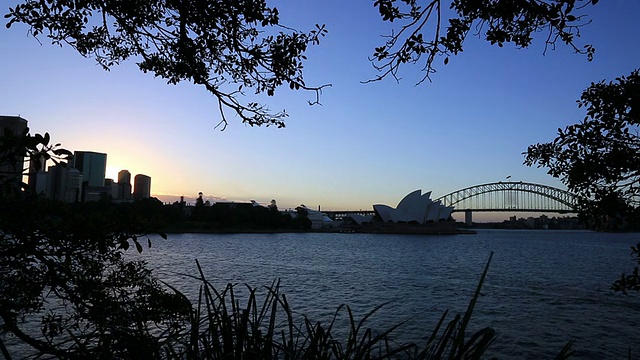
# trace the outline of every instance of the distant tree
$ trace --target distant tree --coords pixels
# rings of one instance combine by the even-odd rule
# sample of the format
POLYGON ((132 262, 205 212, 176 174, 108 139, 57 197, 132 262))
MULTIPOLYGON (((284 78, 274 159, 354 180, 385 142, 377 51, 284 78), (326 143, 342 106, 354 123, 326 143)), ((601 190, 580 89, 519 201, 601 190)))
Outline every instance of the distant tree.
MULTIPOLYGON (((103 68, 108 69, 130 58, 137 59, 139 68, 175 84, 185 80, 204 87, 217 99, 223 128, 227 125, 226 109, 236 114, 246 124, 284 127, 285 111, 273 112, 265 105, 254 102, 243 103, 239 99, 247 88, 257 94, 274 95, 277 88, 283 85, 295 90, 309 90, 316 94, 311 104, 318 103, 323 88, 331 85, 307 86, 303 77, 304 55, 309 45, 318 44, 327 31, 324 25, 316 25, 313 30, 302 32, 281 24, 277 8, 268 6, 266 0, 215 0, 193 1, 156 0, 142 1, 88 0, 80 2, 65 0, 22 0, 5 15, 8 28, 15 23, 25 23, 34 37, 44 33, 55 44, 67 44, 86 57, 93 57, 103 68)), ((371 82, 391 76, 398 79, 397 72, 403 64, 422 64, 425 81, 435 70, 434 61, 441 56, 445 65, 450 57, 463 51, 463 44, 469 33, 483 35, 485 40, 501 47, 507 42, 525 48, 531 44, 536 33, 545 31, 545 50, 560 41, 591 58, 595 49, 589 45, 581 46, 575 43, 581 27, 589 23, 583 11, 587 5, 596 4, 599 0, 494 0, 488 1, 466 0, 376 0, 372 3, 384 21, 400 23, 382 46, 376 47, 370 60, 380 73, 371 82)))
POLYGON ((199 192, 196 201, 195 206, 198 207, 202 207, 204 206, 203 197, 203 193, 201 192, 199 192))
POLYGON ((270 211, 277 212, 278 210, 277 204, 275 199, 272 199, 269 205, 268 204, 268 208, 270 211))
POLYGON ((207 210, 205 209, 205 205, 202 192, 199 192, 195 202, 195 205, 193 210, 191 214, 191 218, 192 220, 201 221, 205 219, 207 210))

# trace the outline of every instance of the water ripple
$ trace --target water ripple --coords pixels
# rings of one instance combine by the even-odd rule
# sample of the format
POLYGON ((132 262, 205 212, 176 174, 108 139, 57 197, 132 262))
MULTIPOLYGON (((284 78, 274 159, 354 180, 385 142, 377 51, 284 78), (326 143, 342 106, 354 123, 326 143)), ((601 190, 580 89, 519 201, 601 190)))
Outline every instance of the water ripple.
POLYGON ((490 252, 495 253, 472 323, 475 330, 489 325, 495 328, 498 336, 489 353, 502 358, 534 359, 554 357, 569 339, 575 339, 576 359, 625 359, 630 346, 635 357, 640 356, 640 296, 626 296, 612 293, 608 288, 620 273, 632 269, 628 248, 638 240, 634 234, 603 234, 587 232, 521 231, 480 231, 477 235, 453 236, 421 236, 342 234, 240 234, 232 235, 174 234, 166 241, 156 239, 151 249, 139 255, 147 260, 159 276, 191 296, 197 295, 197 285, 183 274, 196 274, 195 258, 199 260, 208 279, 220 287, 230 283, 246 283, 252 286, 270 285, 276 278, 281 280, 281 287, 294 310, 315 320, 330 321, 338 305, 347 303, 357 316, 362 316, 379 304, 389 302, 374 318, 372 326, 381 329, 402 321, 407 321, 398 337, 406 341, 424 341, 445 309, 450 309, 453 313, 465 311, 490 252))

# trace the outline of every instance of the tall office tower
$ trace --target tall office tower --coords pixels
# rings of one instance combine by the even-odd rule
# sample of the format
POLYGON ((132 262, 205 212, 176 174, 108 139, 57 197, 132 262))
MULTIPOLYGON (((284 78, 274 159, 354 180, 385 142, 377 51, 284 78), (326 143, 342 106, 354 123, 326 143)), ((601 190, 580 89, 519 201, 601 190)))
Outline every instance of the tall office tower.
POLYGON ((47 174, 46 187, 45 193, 48 199, 59 200, 63 199, 64 185, 66 181, 66 177, 67 171, 64 171, 65 167, 58 165, 52 165, 54 166, 49 166, 47 174))
POLYGON ((83 174, 76 169, 71 168, 67 167, 67 176, 65 184, 64 189, 63 201, 68 202, 80 202, 83 180, 83 174))
POLYGON ((132 195, 131 176, 130 172, 127 170, 121 170, 118 174, 118 194, 117 198, 120 200, 131 200, 132 195))
POLYGON ((39 195, 42 194, 46 195, 48 173, 44 170, 42 169, 37 171, 35 176, 36 178, 35 193, 39 195))
POLYGON ((73 159, 73 167, 83 173, 82 191, 81 194, 81 201, 97 201, 108 195, 110 189, 105 187, 105 179, 107 154, 88 151, 75 151, 73 159))
POLYGON ((77 202, 81 200, 83 178, 82 174, 79 170, 65 166, 58 165, 54 166, 50 166, 47 173, 46 188, 45 194, 49 199, 53 199, 65 202, 77 202))
POLYGON ((39 187, 38 181, 43 177, 39 176, 40 172, 45 170, 46 162, 45 158, 40 158, 34 161, 33 159, 29 161, 28 184, 29 189, 33 192, 38 193, 37 188, 42 188, 41 184, 39 187))
POLYGON ((118 174, 118 183, 124 183, 131 184, 131 173, 127 170, 121 170, 118 174))
MULTIPOLYGON (((14 160, 15 162, 0 161, 0 179, 14 182, 18 187, 22 179, 24 164, 24 158, 21 157, 14 160)), ((27 128, 27 120, 17 116, 0 116, 0 136, 4 136, 6 131, 8 131, 15 135, 22 134, 27 128)), ((7 154, 0 153, 0 159, 3 159, 7 154)))
POLYGON ((107 178, 105 180, 105 187, 109 189, 108 191, 108 195, 110 199, 117 200, 118 198, 118 189, 119 191, 118 184, 113 179, 107 178))
POLYGON ((134 177, 134 190, 133 197, 135 200, 149 198, 150 196, 151 182, 151 178, 148 176, 139 174, 134 177))
POLYGON ((107 154, 88 151, 74 151, 73 167, 83 173, 83 181, 87 186, 96 187, 100 187, 104 186, 105 175, 106 171, 107 154))

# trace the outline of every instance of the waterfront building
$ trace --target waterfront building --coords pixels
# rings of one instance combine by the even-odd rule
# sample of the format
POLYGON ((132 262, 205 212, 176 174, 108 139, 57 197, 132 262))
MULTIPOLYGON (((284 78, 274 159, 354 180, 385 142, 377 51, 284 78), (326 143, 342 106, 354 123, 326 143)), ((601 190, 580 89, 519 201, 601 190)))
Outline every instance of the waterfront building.
POLYGON ((137 200, 141 199, 150 198, 151 194, 151 179, 148 175, 139 174, 134 177, 134 187, 133 198, 137 200))

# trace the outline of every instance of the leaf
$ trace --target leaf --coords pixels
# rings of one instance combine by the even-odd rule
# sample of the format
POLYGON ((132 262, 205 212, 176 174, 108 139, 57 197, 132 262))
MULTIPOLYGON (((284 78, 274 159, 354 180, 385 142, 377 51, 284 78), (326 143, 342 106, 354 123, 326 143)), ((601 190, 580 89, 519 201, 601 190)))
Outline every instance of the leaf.
POLYGON ((449 61, 449 57, 446 57, 444 60, 444 65, 447 65, 449 61))

